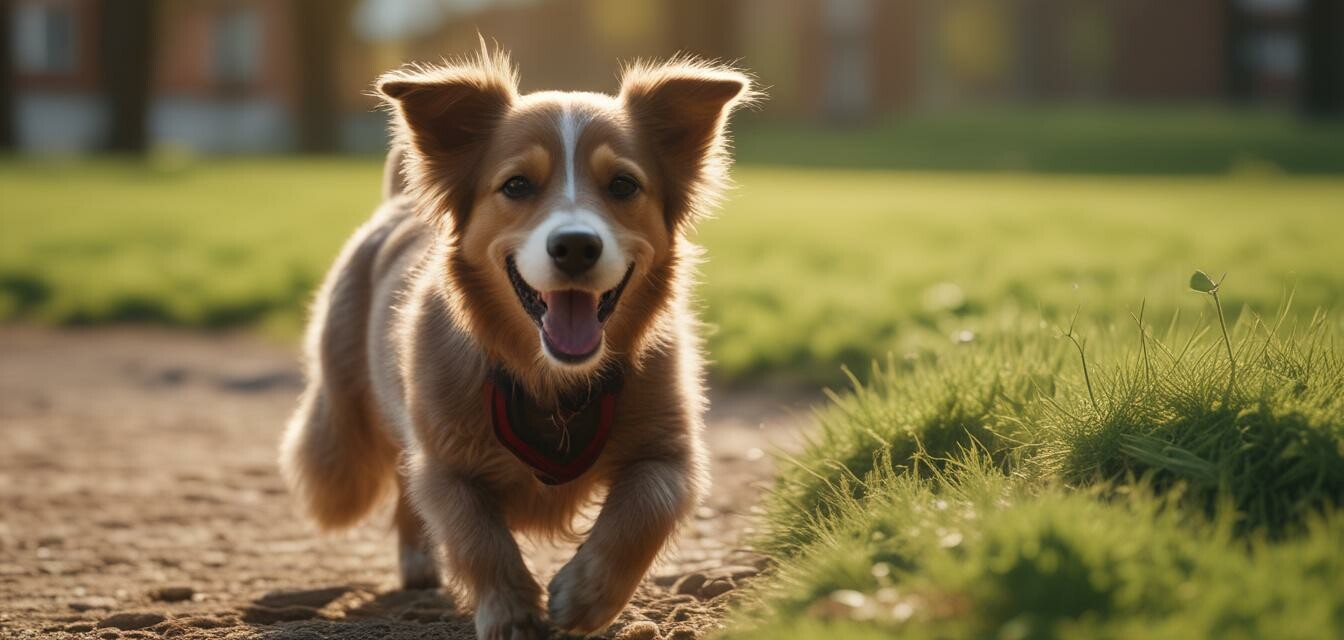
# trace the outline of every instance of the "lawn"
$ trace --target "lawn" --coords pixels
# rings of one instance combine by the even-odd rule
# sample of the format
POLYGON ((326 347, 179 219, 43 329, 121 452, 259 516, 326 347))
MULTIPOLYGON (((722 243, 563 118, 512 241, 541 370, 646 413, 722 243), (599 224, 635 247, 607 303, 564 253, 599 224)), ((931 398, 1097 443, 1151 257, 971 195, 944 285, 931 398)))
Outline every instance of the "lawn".
POLYGON ((1029 312, 1055 323, 1079 308, 1085 317, 1121 322, 1146 299, 1152 317, 1164 317, 1180 309, 1199 314, 1202 301, 1170 286, 1197 268, 1229 273, 1228 307, 1235 313, 1245 304, 1268 313, 1294 288, 1301 309, 1336 305, 1344 294, 1344 261, 1337 258, 1344 225, 1344 181, 1334 178, 1264 177, 1097 177, 748 168, 741 172, 741 188, 719 218, 703 225, 701 238, 710 252, 702 289, 710 322, 719 328, 710 345, 723 373, 730 376, 801 375, 814 382, 831 382, 839 362, 862 370, 873 356, 917 351, 996 324, 1000 318, 1029 312))
MULTIPOLYGON (((1199 313, 1200 301, 1167 285, 1199 266, 1230 277, 1227 304, 1234 315, 1245 304, 1269 311, 1293 288, 1301 310, 1336 305, 1344 294, 1344 262, 1336 256, 1344 227, 1344 182, 1336 178, 1271 175, 1157 176, 1090 176, 784 168, 747 164, 738 172, 739 184, 719 216, 700 225, 699 237, 709 250, 700 291, 716 373, 721 380, 777 379, 797 383, 840 383, 840 365, 863 368, 872 357, 923 350, 982 330, 1006 314, 1036 313, 1053 322, 1079 308, 1084 317, 1121 321, 1144 300, 1155 317, 1181 309, 1199 313)), ((379 167, 374 159, 160 159, 143 165, 106 161, 0 163, 0 319, 65 324, 136 321, 210 327, 258 325, 283 338, 297 335, 305 305, 336 249, 376 203, 379 167)))
POLYGON ((106 160, 24 163, 12 159, 0 166, 0 228, 0 317, 47 323, 74 324, 133 321, 208 327, 269 323, 283 335, 296 335, 306 301, 345 237, 366 217, 378 200, 379 169, 372 160, 228 160, 203 162, 165 158, 145 164, 106 160))
MULTIPOLYGON (((776 382, 844 388, 820 411, 812 444, 784 461, 756 544, 779 562, 742 600, 728 638, 888 637, 933 638, 1344 637, 1344 325, 1331 311, 1344 303, 1344 190, 1341 130, 1249 117, 1118 118, 1101 128, 1084 113, 1041 122, 1011 114, 894 121, 874 131, 831 134, 763 127, 743 139, 737 191, 696 233, 709 252, 698 293, 718 385, 776 382), (1210 297, 1185 286, 1198 267, 1218 278, 1227 334, 1210 297)), ((73 325, 131 321, 214 328, 247 326, 293 340, 307 301, 338 246, 376 203, 380 164, 377 159, 202 159, 161 155, 143 164, 108 160, 0 162, 0 320, 73 325)))
POLYGON ((965 171, 1024 171, 1073 174, 1215 174, 1231 172, 1277 172, 1328 174, 1344 172, 1344 122, 1306 122, 1286 117, 1280 112, 1166 106, 1153 108, 1037 107, 1026 109, 940 109, 919 113, 900 113, 869 125, 825 129, 745 119, 737 154, 742 161, 798 166, 847 168, 854 167, 965 171))
POLYGON ((778 570, 749 597, 727 638, 899 637, 918 638, 1338 638, 1344 628, 1344 406, 1344 327, 1323 315, 1304 316, 1286 308, 1276 317, 1245 316, 1224 335, 1216 316, 1186 328, 1148 320, 1109 330, 1080 320, 1072 329, 1082 351, 1053 328, 1008 326, 964 345, 948 346, 916 358, 891 360, 819 413, 821 428, 803 454, 789 458, 770 499, 760 544, 776 557, 778 570))

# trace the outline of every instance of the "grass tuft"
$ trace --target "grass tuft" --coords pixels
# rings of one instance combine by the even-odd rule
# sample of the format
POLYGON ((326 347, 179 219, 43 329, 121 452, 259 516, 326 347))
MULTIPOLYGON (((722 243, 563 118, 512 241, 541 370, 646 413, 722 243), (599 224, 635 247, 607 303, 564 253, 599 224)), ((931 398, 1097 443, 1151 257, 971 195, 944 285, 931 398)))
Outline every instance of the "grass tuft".
POLYGON ((1218 335, 1203 322, 1174 321, 1162 336, 1145 329, 1140 305, 1140 343, 1115 331, 1096 330, 1086 352, 1088 373, 1076 366, 1081 344, 1063 348, 1046 329, 1012 326, 936 355, 888 362, 820 412, 820 434, 785 468, 769 502, 761 547, 781 560, 776 573, 757 588, 728 637, 800 638, 819 630, 875 630, 913 638, 1002 637, 1335 637, 1344 626, 1344 546, 1344 519, 1336 514, 1344 500, 1344 360, 1335 345, 1342 328, 1322 314, 1295 328, 1286 309, 1271 327, 1250 313, 1218 335), (1229 386, 1229 344, 1239 364, 1236 386, 1229 386))

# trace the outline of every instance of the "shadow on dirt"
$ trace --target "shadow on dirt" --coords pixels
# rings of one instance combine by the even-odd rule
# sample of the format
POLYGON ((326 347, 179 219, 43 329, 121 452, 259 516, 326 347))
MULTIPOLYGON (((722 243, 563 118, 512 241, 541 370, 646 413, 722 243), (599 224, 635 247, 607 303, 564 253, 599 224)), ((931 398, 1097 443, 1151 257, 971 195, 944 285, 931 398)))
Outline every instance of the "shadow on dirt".
POLYGON ((402 590, 377 593, 368 588, 348 585, 307 590, 271 592, 257 599, 244 609, 242 621, 256 628, 257 637, 290 640, 328 638, 438 638, 450 640, 473 638, 474 632, 470 617, 460 612, 451 594, 436 590, 402 590))

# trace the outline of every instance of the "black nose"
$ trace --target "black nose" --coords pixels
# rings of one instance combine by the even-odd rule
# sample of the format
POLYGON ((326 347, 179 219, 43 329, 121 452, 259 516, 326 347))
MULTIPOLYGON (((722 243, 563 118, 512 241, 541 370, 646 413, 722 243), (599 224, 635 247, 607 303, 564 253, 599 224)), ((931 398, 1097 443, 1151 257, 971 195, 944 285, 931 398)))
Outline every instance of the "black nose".
POLYGON ((593 231, 586 229, 565 228, 556 230, 549 235, 547 242, 547 250, 559 269, 572 276, 576 276, 590 269, 599 259, 603 246, 601 238, 593 231))

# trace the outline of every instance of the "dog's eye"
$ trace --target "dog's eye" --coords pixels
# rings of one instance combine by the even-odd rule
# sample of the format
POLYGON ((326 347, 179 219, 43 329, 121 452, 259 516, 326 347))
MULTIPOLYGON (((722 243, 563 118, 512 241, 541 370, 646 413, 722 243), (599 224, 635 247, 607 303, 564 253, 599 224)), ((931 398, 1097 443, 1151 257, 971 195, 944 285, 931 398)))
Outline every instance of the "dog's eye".
POLYGON ((635 195, 638 191, 640 187, 633 179, 627 176, 618 176, 612 180, 609 186, 609 191, 612 196, 619 199, 627 199, 635 195))
POLYGON ((500 191, 507 197, 511 199, 521 199, 530 196, 533 192, 533 185, 528 179, 522 176, 513 176, 505 182, 500 191))

